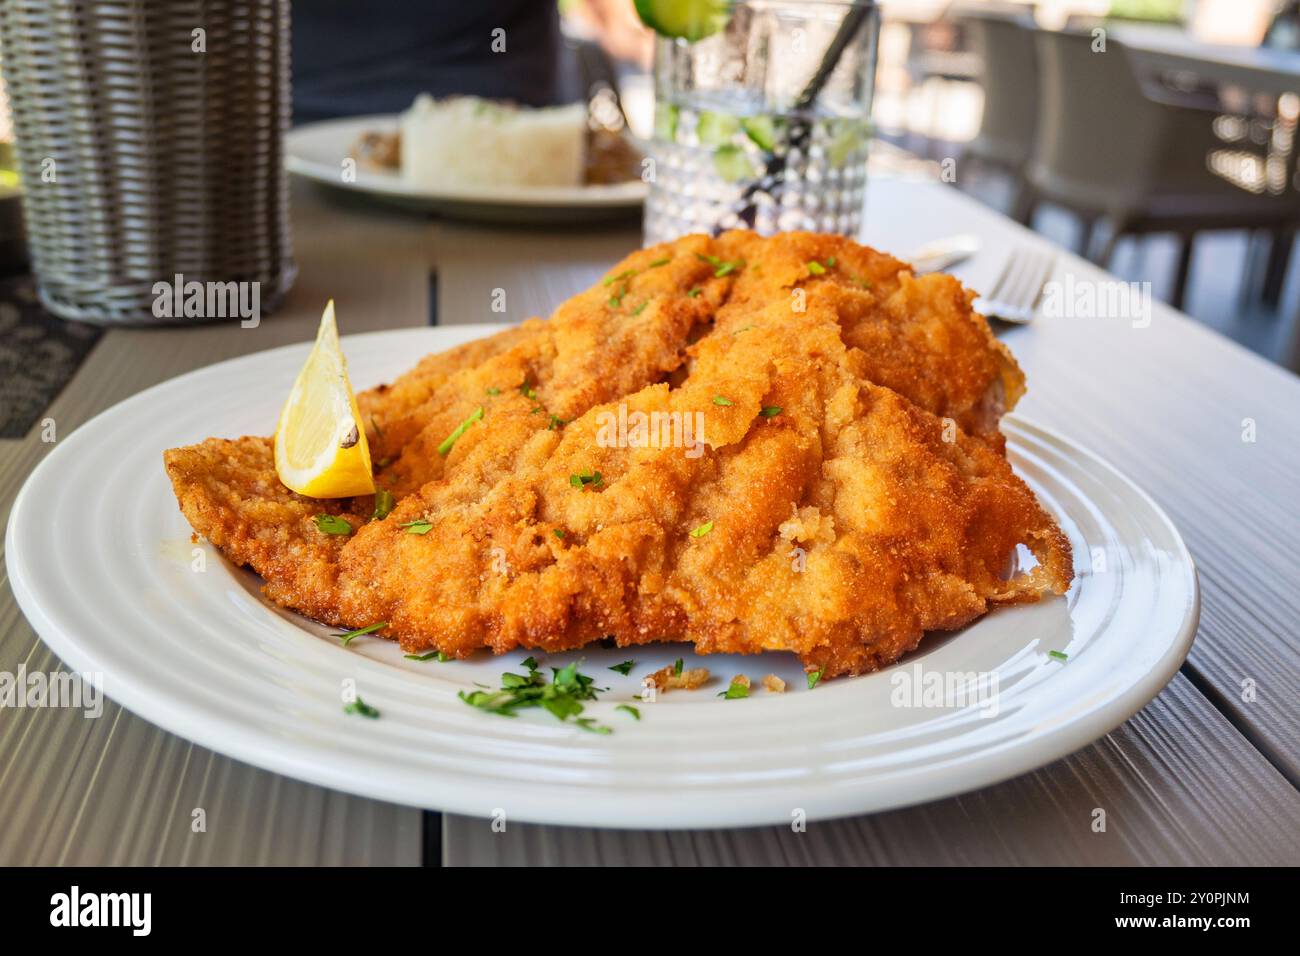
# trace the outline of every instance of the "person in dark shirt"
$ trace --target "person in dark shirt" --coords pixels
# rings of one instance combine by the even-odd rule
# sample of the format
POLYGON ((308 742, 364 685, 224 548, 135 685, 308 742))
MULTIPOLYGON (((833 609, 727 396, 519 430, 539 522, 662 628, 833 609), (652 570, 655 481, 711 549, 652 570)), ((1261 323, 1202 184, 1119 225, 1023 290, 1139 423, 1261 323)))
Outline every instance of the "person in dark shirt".
POLYGON ((294 123, 302 123, 342 116, 399 112, 409 107, 418 93, 427 92, 437 98, 458 94, 509 100, 528 106, 544 106, 562 102, 559 63, 561 48, 558 7, 553 0, 305 0, 292 6, 292 58, 294 123))

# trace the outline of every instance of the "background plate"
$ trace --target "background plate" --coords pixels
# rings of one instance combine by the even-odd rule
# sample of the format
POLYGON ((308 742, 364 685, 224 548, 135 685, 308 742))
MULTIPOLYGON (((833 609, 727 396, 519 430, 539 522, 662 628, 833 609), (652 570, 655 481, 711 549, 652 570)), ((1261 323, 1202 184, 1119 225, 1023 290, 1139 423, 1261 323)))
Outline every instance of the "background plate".
POLYGON ((594 221, 629 216, 639 211, 647 193, 647 185, 639 180, 619 184, 570 187, 532 187, 460 186, 448 184, 433 192, 404 181, 400 175, 357 168, 355 182, 343 182, 341 164, 358 138, 365 132, 396 130, 397 117, 389 115, 374 115, 323 121, 293 128, 286 136, 286 164, 289 171, 324 184, 411 209, 476 220, 541 223, 594 221))
MULTIPOLYGON (((700 657, 683 644, 618 651, 597 648, 551 657, 547 665, 585 658, 584 670, 611 690, 587 712, 615 729, 609 737, 590 734, 538 711, 508 720, 464 706, 456 693, 518 667, 526 652, 445 664, 411 662, 385 640, 360 637, 344 650, 325 628, 263 602, 255 575, 233 567, 206 543, 194 545, 161 465, 162 450, 217 435, 269 434, 310 342, 216 364, 144 391, 98 416, 66 438, 34 470, 15 502, 7 531, 6 558, 14 593, 36 630, 72 670, 102 674, 104 692, 131 710, 184 737, 264 768, 356 794, 473 815, 578 825, 677 828, 789 823, 798 810, 814 819, 873 811, 948 796, 1024 772, 1078 749, 1118 725, 1159 692, 1186 656, 1197 624, 1198 594, 1194 565, 1176 530, 1149 498, 1111 467, 1065 440, 1013 416, 1004 422, 1010 458, 1072 540, 1078 579, 1067 597, 995 612, 957 634, 933 635, 901 663, 877 674, 828 682, 809 692, 798 665, 786 655, 700 657), (914 680, 920 675, 970 674, 997 681, 996 702, 954 707, 899 706, 900 682, 914 680), (640 722, 614 708, 635 695, 640 677, 680 656, 714 673, 710 688, 639 704, 640 722), (714 696, 735 673, 784 676, 791 691, 729 701, 714 696), (377 721, 343 714, 340 697, 345 680, 383 714, 377 721), (606 668, 630 657, 638 663, 627 678, 606 668), (1068 654, 1065 664, 1048 656, 1052 649, 1068 654)), ((499 325, 398 330, 344 338, 353 382, 359 389, 391 379, 410 366, 412 357, 498 330, 499 325)))

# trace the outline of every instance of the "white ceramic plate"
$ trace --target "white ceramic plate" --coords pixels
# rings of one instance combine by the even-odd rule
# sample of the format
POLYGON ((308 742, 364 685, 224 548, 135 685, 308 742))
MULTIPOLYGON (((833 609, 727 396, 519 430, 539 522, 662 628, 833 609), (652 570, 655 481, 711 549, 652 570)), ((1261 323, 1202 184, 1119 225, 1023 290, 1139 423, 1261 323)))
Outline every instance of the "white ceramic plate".
MULTIPOLYGON (((31 476, 15 502, 7 532, 7 567, 19 603, 39 633, 72 670, 102 673, 105 693, 141 716, 196 742, 273 771, 369 797, 475 815, 567 824, 667 828, 789 823, 798 811, 819 819, 912 804, 980 787, 1048 763, 1104 735, 1148 702, 1172 676, 1188 652, 1199 613, 1194 565, 1176 530, 1149 498, 1107 464, 1059 437, 1019 419, 1005 422, 1011 460, 1071 537, 1079 578, 1067 597, 993 613, 959 634, 935 635, 897 666, 874 675, 828 682, 809 692, 799 667, 787 656, 693 658, 689 647, 676 645, 623 651, 595 648, 551 658, 546 665, 585 657, 584 670, 611 690, 587 712, 615 728, 609 737, 590 734, 536 710, 511 720, 475 710, 456 698, 477 681, 495 686, 502 670, 518 670, 523 652, 460 663, 412 663, 387 641, 359 637, 345 650, 327 629, 265 603, 254 575, 229 565, 208 545, 193 546, 160 462, 162 450, 208 437, 268 433, 309 346, 304 343, 219 364, 157 386, 108 410, 60 442, 31 476), (898 707, 899 675, 913 680, 919 665, 923 687, 930 674, 996 675, 996 706, 898 707), (681 656, 715 673, 709 690, 669 693, 640 708, 640 722, 614 707, 633 698, 641 676, 681 656), (714 696, 736 672, 758 678, 772 671, 789 681, 790 692, 730 701, 714 696), (347 679, 383 716, 373 720, 343 713, 340 690, 347 679), (630 657, 638 663, 627 678, 606 668, 630 657)), ((392 379, 420 355, 486 334, 488 326, 397 330, 343 339, 354 383, 360 388, 392 379)))
POLYGON ((374 115, 323 121, 293 128, 286 136, 286 163, 289 171, 333 187, 361 194, 387 203, 461 218, 513 222, 581 222, 625 216, 641 208, 648 187, 640 180, 617 184, 570 187, 501 187, 444 185, 435 191, 408 183, 398 174, 357 168, 355 181, 344 182, 342 163, 359 137, 366 132, 396 130, 397 117, 389 115, 374 115))

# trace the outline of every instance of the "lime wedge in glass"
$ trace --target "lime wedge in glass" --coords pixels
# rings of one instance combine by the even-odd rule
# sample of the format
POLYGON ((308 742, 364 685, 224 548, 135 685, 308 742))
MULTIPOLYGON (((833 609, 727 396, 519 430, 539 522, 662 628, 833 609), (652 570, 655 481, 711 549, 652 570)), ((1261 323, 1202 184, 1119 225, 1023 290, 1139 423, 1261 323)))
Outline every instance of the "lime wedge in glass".
POLYGON ((719 146, 730 142, 741 127, 740 121, 734 116, 724 113, 709 111, 702 111, 699 115, 696 132, 697 139, 702 145, 713 146, 719 146))
POLYGON ((725 0, 635 0, 635 7, 641 21, 661 36, 694 42, 719 31, 725 24, 729 15, 730 3, 725 0))
POLYGON ((871 129, 869 120, 845 119, 836 122, 836 131, 827 151, 829 162, 836 167, 842 165, 854 150, 865 145, 869 138, 871 129))
POLYGON ((747 117, 740 122, 749 139, 766 152, 772 152, 775 146, 776 138, 776 128, 773 120, 770 116, 760 115, 759 116, 747 117))
POLYGON ((674 104, 657 103, 655 110, 655 136, 660 140, 668 142, 675 141, 678 124, 679 108, 674 104))
POLYGON ((714 152, 713 159, 715 169, 720 177, 729 182, 736 182, 753 176, 754 168, 749 158, 741 147, 729 144, 718 147, 714 152))

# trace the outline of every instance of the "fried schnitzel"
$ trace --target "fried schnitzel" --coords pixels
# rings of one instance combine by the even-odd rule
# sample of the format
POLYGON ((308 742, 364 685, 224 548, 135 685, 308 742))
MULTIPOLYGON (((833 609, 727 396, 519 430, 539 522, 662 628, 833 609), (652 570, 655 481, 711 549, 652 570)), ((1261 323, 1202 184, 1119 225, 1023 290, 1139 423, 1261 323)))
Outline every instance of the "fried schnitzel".
POLYGON ((183 512, 231 560, 261 573, 269 599, 323 621, 353 628, 381 622, 409 653, 435 649, 462 658, 481 648, 562 650, 610 636, 621 645, 690 639, 701 653, 787 650, 826 676, 870 672, 915 647, 926 630, 958 628, 995 606, 1064 593, 1073 575, 1066 537, 1005 461, 997 421, 1025 391, 1020 369, 970 306, 972 295, 948 276, 914 277, 899 260, 838 237, 791 233, 767 239, 734 231, 715 238, 693 236, 631 254, 597 285, 560 306, 553 315, 425 360, 392 384, 357 396, 377 466, 376 483, 399 499, 388 517, 372 521, 373 497, 317 501, 288 492, 275 475, 270 438, 216 439, 165 453, 165 462, 183 512), (345 515, 356 531, 349 536, 322 534, 312 519, 323 513, 345 515), (1007 569, 1018 544, 1033 552, 1038 566, 1009 578, 1007 569), (437 448, 480 406, 484 415, 442 455, 437 448))

